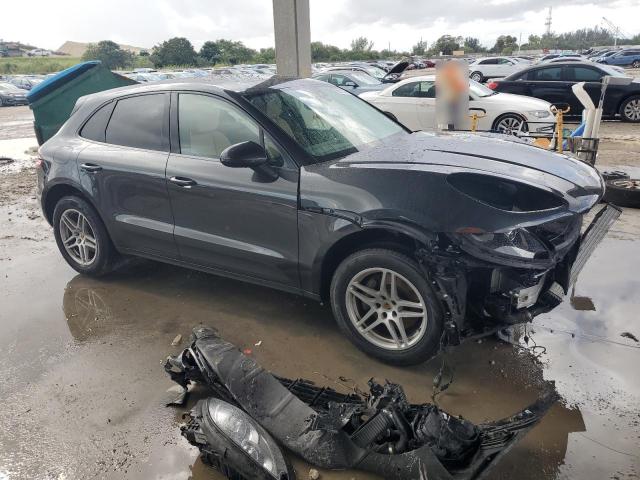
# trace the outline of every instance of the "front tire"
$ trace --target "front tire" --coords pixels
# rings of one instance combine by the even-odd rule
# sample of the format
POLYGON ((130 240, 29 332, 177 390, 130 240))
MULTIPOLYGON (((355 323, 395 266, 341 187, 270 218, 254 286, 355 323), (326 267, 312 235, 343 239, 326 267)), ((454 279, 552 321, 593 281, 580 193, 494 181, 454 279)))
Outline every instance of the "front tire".
POLYGON ((624 100, 620 107, 620 114, 623 121, 627 122, 636 123, 640 122, 640 95, 636 95, 628 98, 624 100))
POLYGON ((640 60, 636 60, 632 63, 632 67, 635 68, 640 68, 640 60))
POLYGON ((355 253, 346 258, 335 271, 330 290, 333 313, 340 328, 355 345, 366 353, 387 363, 398 365, 411 365, 421 363, 437 354, 443 329, 443 314, 440 302, 414 260, 396 251, 384 249, 367 249, 355 253))
POLYGON ((528 125, 524 118, 517 114, 513 113, 508 113, 502 115, 495 120, 492 129, 499 133, 510 135, 516 135, 521 132, 528 132, 528 125))
POLYGON ((117 255, 116 251, 110 239, 106 229, 98 214, 90 204, 81 198, 74 196, 67 196, 58 201, 54 210, 53 219, 54 235, 60 252, 69 265, 79 273, 91 276, 102 276, 112 271, 117 255))

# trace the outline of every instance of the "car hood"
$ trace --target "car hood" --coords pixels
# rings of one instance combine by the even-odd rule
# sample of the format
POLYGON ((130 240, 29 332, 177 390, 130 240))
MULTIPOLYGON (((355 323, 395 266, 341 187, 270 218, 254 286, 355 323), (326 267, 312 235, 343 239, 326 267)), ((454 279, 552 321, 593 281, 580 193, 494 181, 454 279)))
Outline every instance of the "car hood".
POLYGON ((537 110, 544 110, 548 111, 552 106, 549 102, 539 99, 527 96, 508 93, 496 93, 496 94, 478 98, 475 102, 491 104, 499 104, 507 106, 513 110, 523 112, 537 110))
POLYGON ((407 61, 400 61, 394 65, 387 73, 387 75, 392 74, 396 74, 401 73, 409 66, 409 62, 407 61))
POLYGON ((342 218, 354 218, 357 223, 364 224, 379 221, 408 222, 432 232, 456 232, 471 225, 488 232, 508 231, 515 225, 522 226, 534 225, 571 215, 586 213, 602 198, 604 187, 603 180, 594 168, 572 158, 542 150, 506 136, 457 133, 437 133, 417 132, 412 134, 398 134, 340 159, 306 166, 301 170, 300 189, 301 206, 303 210, 330 212, 342 218), (550 194, 561 200, 559 206, 548 209, 543 206, 524 211, 498 209, 484 204, 452 187, 448 179, 450 175, 461 173, 492 176, 525 184, 541 190, 540 199, 550 194))
POLYGON ((530 180, 530 173, 521 168, 533 170, 544 174, 548 174, 571 183, 577 187, 600 190, 602 186, 600 176, 594 168, 569 156, 556 154, 527 144, 518 139, 503 135, 455 133, 416 132, 412 134, 395 137, 391 140, 342 158, 338 163, 353 165, 371 163, 393 163, 442 165, 475 168, 516 177, 525 180, 530 180))

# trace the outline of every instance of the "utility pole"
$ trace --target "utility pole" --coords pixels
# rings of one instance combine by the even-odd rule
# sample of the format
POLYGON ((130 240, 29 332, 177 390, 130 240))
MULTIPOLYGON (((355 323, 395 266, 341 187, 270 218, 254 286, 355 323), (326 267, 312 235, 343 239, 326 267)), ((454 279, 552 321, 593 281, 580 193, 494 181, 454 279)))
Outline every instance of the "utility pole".
POLYGON ((552 6, 549 7, 548 15, 545 22, 546 30, 546 35, 550 35, 551 33, 552 19, 552 6))
POLYGON ((273 0, 274 31, 275 39, 276 62, 278 75, 298 77, 311 77, 310 23, 309 0, 273 0))
POLYGON ((521 51, 521 47, 522 41, 521 43, 522 36, 522 32, 520 32, 519 36, 518 49, 518 53, 522 52, 521 51))
POLYGON ((628 35, 624 32, 622 32, 620 28, 612 22, 605 17, 602 17, 603 22, 606 24, 610 32, 614 37, 614 47, 616 47, 618 38, 622 37, 623 35, 628 38, 628 35))

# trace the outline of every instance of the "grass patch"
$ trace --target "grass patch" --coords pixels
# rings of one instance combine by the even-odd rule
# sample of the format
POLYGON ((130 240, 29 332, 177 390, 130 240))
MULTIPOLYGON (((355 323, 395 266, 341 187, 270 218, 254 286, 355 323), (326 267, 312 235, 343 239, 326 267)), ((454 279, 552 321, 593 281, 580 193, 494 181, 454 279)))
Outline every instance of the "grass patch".
MULTIPOLYGON (((0 74, 22 75, 54 73, 65 69, 82 62, 82 59, 77 57, 66 57, 16 57, 0 58, 0 74)), ((134 65, 130 68, 154 67, 148 57, 135 57, 134 65)))

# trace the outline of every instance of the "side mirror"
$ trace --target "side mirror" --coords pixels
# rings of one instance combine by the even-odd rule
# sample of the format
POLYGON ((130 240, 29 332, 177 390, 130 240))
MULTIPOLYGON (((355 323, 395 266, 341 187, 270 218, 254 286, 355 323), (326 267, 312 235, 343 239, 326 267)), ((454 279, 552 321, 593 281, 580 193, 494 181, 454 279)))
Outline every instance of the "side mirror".
POLYGON ((223 165, 234 168, 255 168, 266 164, 268 160, 267 154, 264 148, 260 145, 252 141, 246 141, 232 145, 223 150, 220 156, 220 160, 223 165))

